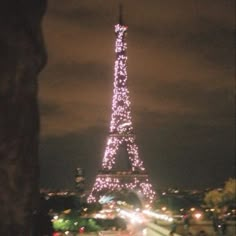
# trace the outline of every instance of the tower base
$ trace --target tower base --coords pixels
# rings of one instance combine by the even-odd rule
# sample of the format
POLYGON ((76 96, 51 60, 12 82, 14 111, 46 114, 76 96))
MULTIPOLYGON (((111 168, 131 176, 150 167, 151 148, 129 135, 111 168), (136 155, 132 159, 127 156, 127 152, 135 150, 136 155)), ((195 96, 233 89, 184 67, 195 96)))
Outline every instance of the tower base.
POLYGON ((152 185, 149 183, 148 176, 145 172, 119 171, 121 172, 109 172, 101 171, 96 177, 95 183, 91 192, 87 200, 90 203, 95 202, 99 202, 104 196, 113 195, 122 191, 131 192, 135 193, 139 198, 142 202, 150 204, 154 201, 155 193, 152 189, 152 185))

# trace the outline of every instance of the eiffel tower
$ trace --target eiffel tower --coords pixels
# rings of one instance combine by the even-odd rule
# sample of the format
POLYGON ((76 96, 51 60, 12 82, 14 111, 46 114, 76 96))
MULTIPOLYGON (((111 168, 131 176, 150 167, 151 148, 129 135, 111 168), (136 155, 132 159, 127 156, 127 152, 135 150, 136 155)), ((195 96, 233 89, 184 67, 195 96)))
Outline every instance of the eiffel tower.
POLYGON ((115 47, 116 58, 114 68, 114 81, 112 105, 112 112, 110 126, 110 131, 108 136, 104 155, 102 163, 102 168, 96 177, 95 183, 87 200, 90 203, 99 201, 104 195, 112 192, 129 191, 133 191, 142 196, 143 201, 146 203, 152 203, 155 197, 155 193, 148 179, 148 176, 143 165, 143 161, 139 158, 138 147, 135 142, 135 136, 133 130, 131 115, 131 105, 129 95, 129 91, 127 87, 127 45, 125 38, 128 27, 123 24, 121 7, 120 6, 119 23, 115 25, 115 32, 116 36, 115 47), (118 153, 120 148, 125 148, 128 157, 127 157, 129 164, 129 169, 124 171, 118 171, 114 168, 117 161, 118 153))

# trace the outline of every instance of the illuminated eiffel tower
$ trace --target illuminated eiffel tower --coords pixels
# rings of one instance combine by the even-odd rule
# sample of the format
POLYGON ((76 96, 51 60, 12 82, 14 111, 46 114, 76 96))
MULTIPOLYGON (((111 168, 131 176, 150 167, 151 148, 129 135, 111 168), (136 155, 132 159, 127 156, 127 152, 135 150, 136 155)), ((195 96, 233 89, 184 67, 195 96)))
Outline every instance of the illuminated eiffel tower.
POLYGON ((116 37, 115 48, 116 58, 114 68, 114 83, 112 105, 112 112, 110 126, 110 132, 108 136, 105 152, 102 163, 102 168, 96 177, 95 183, 87 200, 89 202, 98 202, 103 196, 112 192, 129 191, 135 192, 142 196, 143 201, 151 204, 154 199, 155 193, 148 179, 148 176, 143 165, 143 161, 139 157, 138 148, 135 142, 135 136, 133 130, 131 115, 131 106, 127 84, 127 54, 126 56, 127 45, 125 39, 128 27, 123 24, 121 6, 120 8, 119 23, 115 25, 115 31, 116 37), (124 171, 117 171, 114 167, 117 161, 118 151, 122 148, 126 150, 128 162, 129 162, 129 169, 124 171))

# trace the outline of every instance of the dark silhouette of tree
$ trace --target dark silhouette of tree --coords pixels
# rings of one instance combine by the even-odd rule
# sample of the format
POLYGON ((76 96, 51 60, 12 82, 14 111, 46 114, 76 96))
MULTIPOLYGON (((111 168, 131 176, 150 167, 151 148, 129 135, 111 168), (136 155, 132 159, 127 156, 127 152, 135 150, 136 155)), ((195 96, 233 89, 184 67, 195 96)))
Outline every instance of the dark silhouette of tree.
POLYGON ((38 181, 39 177, 38 156, 39 122, 39 117, 37 97, 37 76, 45 64, 46 58, 41 28, 41 23, 46 7, 46 0, 37 0, 33 1, 29 0, 20 1, 16 0, 2 0, 0 3, 0 213, 0 235, 9 235, 26 236, 30 235, 32 220, 32 213, 37 206, 38 198, 38 181))

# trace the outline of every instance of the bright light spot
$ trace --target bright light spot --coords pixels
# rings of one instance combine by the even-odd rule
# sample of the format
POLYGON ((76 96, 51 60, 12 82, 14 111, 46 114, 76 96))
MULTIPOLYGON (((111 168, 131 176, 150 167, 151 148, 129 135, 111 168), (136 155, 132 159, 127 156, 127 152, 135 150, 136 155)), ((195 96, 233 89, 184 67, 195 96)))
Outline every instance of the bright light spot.
POLYGON ((140 223, 143 223, 143 220, 141 215, 137 215, 139 214, 135 212, 130 212, 123 210, 120 211, 120 216, 124 218, 129 219, 132 224, 138 223, 142 224, 140 223))
POLYGON ((162 207, 162 209, 161 207, 162 211, 166 211, 167 209, 167 207, 162 207))
POLYGON ((197 213, 193 215, 195 216, 194 217, 198 220, 201 218, 202 214, 201 213, 197 213))
POLYGON ((127 122, 122 124, 119 126, 121 128, 126 126, 131 125, 131 122, 127 122))
POLYGON ((97 213, 97 215, 96 213, 94 217, 98 219, 100 218, 101 219, 106 219, 107 218, 105 214, 97 213))
POLYGON ((150 217, 161 220, 171 222, 173 221, 173 218, 165 214, 162 214, 154 212, 147 210, 143 210, 143 213, 150 217))
POLYGON ((147 235, 147 229, 146 228, 144 229, 143 230, 142 232, 143 236, 145 236, 147 235))
POLYGON ((56 215, 52 218, 55 220, 57 220, 59 218, 58 215, 56 215))
POLYGON ((193 212, 194 210, 195 212, 195 208, 193 207, 189 210, 193 212))
POLYGON ((66 209, 68 210, 64 210, 65 215, 66 214, 69 214, 71 211, 71 209, 66 209))
POLYGON ((69 231, 65 231, 65 234, 68 235, 69 233, 69 231))

